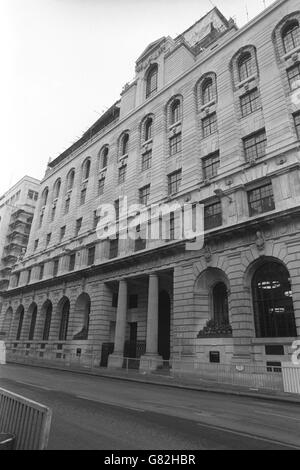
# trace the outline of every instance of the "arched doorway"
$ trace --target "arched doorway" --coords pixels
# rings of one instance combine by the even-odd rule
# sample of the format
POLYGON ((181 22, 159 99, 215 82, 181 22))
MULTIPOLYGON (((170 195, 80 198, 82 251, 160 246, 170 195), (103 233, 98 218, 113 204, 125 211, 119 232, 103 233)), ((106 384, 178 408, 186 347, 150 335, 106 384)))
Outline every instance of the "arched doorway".
POLYGON ((213 319, 217 325, 222 325, 229 324, 229 320, 228 297, 228 293, 227 288, 224 282, 219 282, 214 285, 212 290, 213 310, 213 319))
POLYGON ((256 337, 293 337, 297 336, 293 304, 291 285, 288 271, 285 266, 278 262, 274 261, 269 261, 258 267, 253 276, 252 281, 252 290, 254 313, 256 337))
POLYGON ((170 326, 171 306, 170 297, 167 291, 164 290, 159 293, 159 304, 158 327, 158 353, 162 356, 163 360, 170 360, 170 326))

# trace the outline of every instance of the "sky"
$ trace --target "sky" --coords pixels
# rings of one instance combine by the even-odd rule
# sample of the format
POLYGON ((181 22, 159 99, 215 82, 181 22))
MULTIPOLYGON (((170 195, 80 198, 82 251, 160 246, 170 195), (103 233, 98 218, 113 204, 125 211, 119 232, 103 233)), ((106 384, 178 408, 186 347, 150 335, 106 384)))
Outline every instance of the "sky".
POLYGON ((215 6, 228 18, 232 16, 240 27, 253 18, 274 0, 0 0, 0 51, 1 63, 0 86, 0 124, 1 134, 0 171, 0 196, 26 174, 39 179, 43 177, 49 159, 54 159, 80 137, 87 128, 109 107, 119 98, 123 86, 134 78, 135 61, 149 43, 163 36, 176 37, 215 6))

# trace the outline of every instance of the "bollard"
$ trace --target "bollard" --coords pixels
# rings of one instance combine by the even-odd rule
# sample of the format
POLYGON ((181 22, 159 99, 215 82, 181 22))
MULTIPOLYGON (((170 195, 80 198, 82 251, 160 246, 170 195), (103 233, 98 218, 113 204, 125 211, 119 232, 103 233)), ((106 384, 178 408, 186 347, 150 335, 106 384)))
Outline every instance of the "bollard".
POLYGON ((13 450, 14 447, 15 437, 13 434, 5 433, 0 433, 0 450, 13 450))

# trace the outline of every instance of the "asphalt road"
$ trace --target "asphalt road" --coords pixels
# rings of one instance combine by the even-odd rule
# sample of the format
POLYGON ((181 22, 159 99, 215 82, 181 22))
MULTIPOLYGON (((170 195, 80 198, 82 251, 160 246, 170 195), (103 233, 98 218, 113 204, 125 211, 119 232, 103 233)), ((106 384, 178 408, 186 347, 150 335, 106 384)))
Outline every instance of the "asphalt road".
POLYGON ((0 366, 0 386, 51 407, 54 412, 48 449, 52 449, 157 450, 248 449, 281 449, 300 448, 300 408, 298 404, 285 403, 187 390, 182 390, 170 387, 130 382, 103 377, 88 376, 74 373, 17 365, 0 366))

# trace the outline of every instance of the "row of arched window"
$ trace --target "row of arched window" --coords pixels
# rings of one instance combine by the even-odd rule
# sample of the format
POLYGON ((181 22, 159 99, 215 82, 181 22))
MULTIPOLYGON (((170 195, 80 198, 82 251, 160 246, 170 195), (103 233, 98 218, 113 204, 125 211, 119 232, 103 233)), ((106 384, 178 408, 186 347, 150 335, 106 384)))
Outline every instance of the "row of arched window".
MULTIPOLYGON (((39 322, 39 328, 37 328, 38 320, 38 308, 36 303, 34 302, 29 306, 27 314, 29 318, 29 330, 25 339, 29 341, 38 340, 49 341, 51 328, 56 330, 58 325, 58 335, 56 339, 63 342, 67 339, 70 313, 70 300, 65 295, 58 303, 56 315, 57 325, 53 325, 53 306, 51 301, 47 300, 43 305, 40 312, 41 318, 39 322)), ((90 316, 91 301, 88 294, 82 293, 77 299, 74 309, 75 315, 80 319, 77 327, 77 331, 73 332, 73 339, 80 340, 84 340, 88 339, 90 316)), ((14 322, 11 326, 11 333, 12 339, 19 341, 24 334, 25 314, 24 306, 20 305, 17 310, 15 315, 14 322)), ((12 321, 13 312, 10 306, 6 312, 5 319, 6 325, 12 321)))
MULTIPOLYGON (((281 37, 285 54, 295 49, 300 46, 300 33, 299 22, 297 19, 293 19, 286 22, 281 30, 281 37)), ((238 77, 240 82, 244 81, 247 77, 253 73, 253 59, 250 52, 246 52, 239 57, 237 65, 238 67, 238 77)), ((145 76, 146 86, 146 98, 150 97, 157 91, 158 79, 158 65, 153 63, 147 71, 145 76)), ((204 104, 214 99, 214 89, 212 80, 209 77, 203 85, 203 102, 204 104)))

